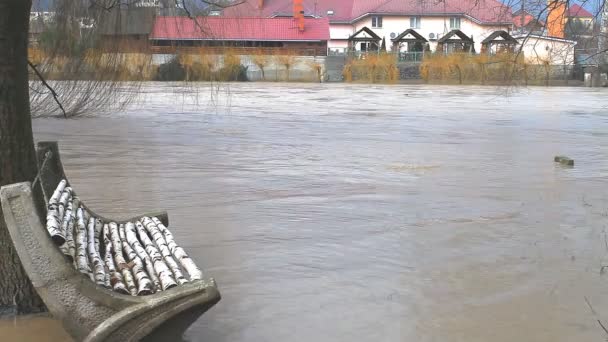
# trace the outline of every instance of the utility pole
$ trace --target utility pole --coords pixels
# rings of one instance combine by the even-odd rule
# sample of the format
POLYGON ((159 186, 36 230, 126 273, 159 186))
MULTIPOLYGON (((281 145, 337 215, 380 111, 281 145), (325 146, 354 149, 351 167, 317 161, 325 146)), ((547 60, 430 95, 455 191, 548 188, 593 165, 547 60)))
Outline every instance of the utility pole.
POLYGON ((608 0, 604 0, 601 13, 600 22, 600 34, 598 40, 598 52, 600 55, 600 60, 602 64, 606 64, 606 51, 608 48, 608 0))
POLYGON ((520 33, 522 33, 523 34, 525 30, 524 31, 525 19, 525 0, 521 0, 520 20, 520 33))

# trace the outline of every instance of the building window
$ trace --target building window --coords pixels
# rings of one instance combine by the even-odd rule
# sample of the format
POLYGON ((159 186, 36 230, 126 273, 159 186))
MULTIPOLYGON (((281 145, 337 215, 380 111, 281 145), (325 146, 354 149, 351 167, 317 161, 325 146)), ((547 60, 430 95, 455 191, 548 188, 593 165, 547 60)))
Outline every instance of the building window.
POLYGON ((382 17, 378 16, 374 16, 373 18, 372 16, 372 28, 382 28, 382 17))
POLYGON ((459 17, 451 17, 450 20, 450 29, 460 29, 461 25, 461 18, 459 17))
POLYGON ((410 28, 419 29, 421 28, 421 17, 410 17, 410 28))

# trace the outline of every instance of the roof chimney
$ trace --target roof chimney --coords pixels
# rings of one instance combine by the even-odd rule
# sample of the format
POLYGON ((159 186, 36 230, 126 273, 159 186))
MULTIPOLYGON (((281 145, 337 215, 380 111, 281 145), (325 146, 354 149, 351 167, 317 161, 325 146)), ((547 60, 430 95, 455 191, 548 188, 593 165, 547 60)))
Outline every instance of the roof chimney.
POLYGON ((302 32, 304 31, 304 13, 303 0, 293 0, 293 16, 296 21, 297 19, 298 27, 299 31, 302 32))
POLYGON ((258 9, 263 9, 264 5, 264 0, 258 0, 258 9))
POLYGON ((565 26, 567 5, 566 1, 562 0, 548 0, 547 3, 549 11, 547 18, 546 26, 549 36, 560 38, 564 38, 565 34, 565 26))

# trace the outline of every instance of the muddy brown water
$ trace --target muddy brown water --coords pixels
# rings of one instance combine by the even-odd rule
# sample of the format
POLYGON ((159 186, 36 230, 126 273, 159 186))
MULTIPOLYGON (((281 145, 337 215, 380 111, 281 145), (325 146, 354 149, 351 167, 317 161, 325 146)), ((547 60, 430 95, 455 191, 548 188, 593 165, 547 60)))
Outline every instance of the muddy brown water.
POLYGON ((82 198, 105 215, 127 216, 159 208, 167 209, 175 237, 207 273, 217 279, 224 299, 189 328, 182 340, 191 341, 603 341, 606 337, 596 319, 608 321, 608 276, 599 274, 604 258, 608 266, 608 194, 606 187, 608 172, 608 92, 602 89, 556 88, 505 89, 473 87, 338 85, 233 84, 217 93, 193 88, 167 84, 147 85, 138 106, 119 113, 74 119, 35 119, 34 127, 37 140, 58 140, 69 177, 82 198), (575 159, 574 169, 554 164, 553 157, 560 153, 575 159))

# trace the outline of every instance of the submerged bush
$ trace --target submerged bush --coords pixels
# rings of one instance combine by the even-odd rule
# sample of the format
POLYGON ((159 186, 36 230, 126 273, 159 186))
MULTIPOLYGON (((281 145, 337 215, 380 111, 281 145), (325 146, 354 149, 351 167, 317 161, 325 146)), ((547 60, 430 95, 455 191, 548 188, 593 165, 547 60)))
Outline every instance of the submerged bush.
POLYGON ((168 62, 160 65, 156 76, 156 80, 161 81, 182 81, 186 80, 186 71, 184 67, 179 62, 178 58, 174 57, 168 62))
POLYGON ((248 81, 247 74, 248 68, 240 63, 240 59, 237 55, 227 54, 224 58, 221 68, 216 69, 216 64, 217 60, 206 55, 181 55, 173 58, 168 62, 160 65, 156 76, 156 80, 161 81, 248 81))
POLYGON ((247 72, 248 71, 248 67, 243 65, 239 65, 238 73, 237 74, 236 81, 240 81, 243 82, 248 81, 247 72))

